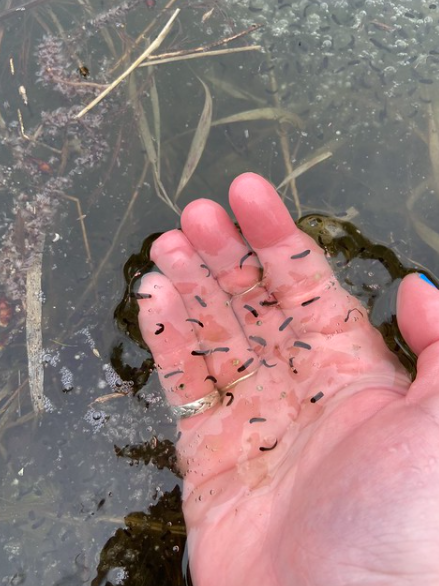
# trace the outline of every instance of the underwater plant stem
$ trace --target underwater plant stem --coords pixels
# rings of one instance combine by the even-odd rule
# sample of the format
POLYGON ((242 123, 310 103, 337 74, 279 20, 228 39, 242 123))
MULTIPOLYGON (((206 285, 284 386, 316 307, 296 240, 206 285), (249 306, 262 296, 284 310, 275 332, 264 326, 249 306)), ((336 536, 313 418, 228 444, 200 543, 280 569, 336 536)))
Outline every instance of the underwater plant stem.
MULTIPOLYGON (((290 149, 290 144, 289 135, 286 129, 281 126, 283 125, 278 125, 277 129, 277 133, 279 137, 285 167, 287 174, 290 178, 288 181, 297 211, 297 217, 300 218, 302 214, 301 204, 295 180, 293 176, 294 171, 290 149)), ((275 105, 278 109, 281 105, 279 98, 279 89, 276 77, 274 73, 274 68, 269 73, 270 87, 275 105)))
POLYGON ((99 277, 113 253, 114 249, 118 242, 121 233, 131 212, 143 186, 150 165, 150 161, 146 160, 140 176, 133 194, 122 219, 120 222, 118 227, 113 236, 111 245, 97 268, 93 273, 91 282, 86 289, 75 306, 75 313, 82 308, 92 289, 96 288, 99 277))

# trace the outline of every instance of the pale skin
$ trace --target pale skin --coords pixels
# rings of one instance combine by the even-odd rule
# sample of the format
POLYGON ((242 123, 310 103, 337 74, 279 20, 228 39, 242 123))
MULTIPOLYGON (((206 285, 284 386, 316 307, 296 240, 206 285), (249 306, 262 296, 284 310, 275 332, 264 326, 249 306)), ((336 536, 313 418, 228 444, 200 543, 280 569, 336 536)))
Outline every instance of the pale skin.
POLYGON ((245 241, 224 209, 210 200, 195 200, 182 213, 182 230, 168 231, 154 243, 151 255, 161 272, 145 275, 139 291, 152 297, 139 300, 139 321, 142 335, 152 350, 167 400, 172 405, 186 404, 251 373, 224 393, 223 401, 204 413, 177 422, 180 435, 177 447, 184 484, 183 507, 187 528, 191 574, 195 586, 242 586, 249 583, 267 586, 438 586, 439 574, 439 292, 415 273, 405 278, 398 291, 397 318, 401 332, 418 357, 418 374, 414 383, 384 343, 379 333, 370 325, 365 307, 338 284, 321 248, 297 228, 272 186, 259 176, 247 172, 231 183, 229 202, 245 241))

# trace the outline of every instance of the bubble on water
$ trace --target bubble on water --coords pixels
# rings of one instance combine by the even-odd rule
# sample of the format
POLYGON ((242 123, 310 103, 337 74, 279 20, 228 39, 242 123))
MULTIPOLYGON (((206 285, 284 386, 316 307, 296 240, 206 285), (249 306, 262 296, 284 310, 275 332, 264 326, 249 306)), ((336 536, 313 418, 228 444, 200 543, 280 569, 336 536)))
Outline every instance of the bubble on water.
POLYGON ((73 389, 73 375, 72 371, 65 366, 63 366, 60 370, 61 379, 61 383, 63 387, 63 390, 68 391, 73 389))
POLYGON ((105 374, 105 378, 107 383, 114 392, 128 394, 133 386, 135 382, 131 381, 126 381, 121 378, 111 365, 107 363, 103 365, 103 369, 105 374))
POLYGON ((86 328, 81 329, 78 333, 83 335, 86 339, 86 342, 92 350, 95 349, 96 346, 95 342, 92 337, 90 331, 88 327, 84 327, 86 328))
POLYGON ((106 420, 106 416, 105 412, 91 408, 84 414, 84 420, 89 423, 92 428, 93 433, 98 433, 104 425, 106 420))
POLYGON ((47 396, 44 396, 43 399, 43 410, 48 413, 51 413, 55 411, 55 408, 53 404, 47 396))
POLYGON ((52 353, 48 351, 45 351, 42 356, 42 362, 51 365, 49 366, 56 367, 60 360, 60 354, 58 351, 52 353))

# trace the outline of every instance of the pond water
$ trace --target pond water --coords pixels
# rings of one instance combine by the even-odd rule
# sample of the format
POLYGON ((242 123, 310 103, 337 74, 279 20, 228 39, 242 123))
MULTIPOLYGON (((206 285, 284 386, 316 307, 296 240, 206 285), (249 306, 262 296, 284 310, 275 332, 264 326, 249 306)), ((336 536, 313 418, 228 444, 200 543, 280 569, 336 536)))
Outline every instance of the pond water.
POLYGON ((373 323, 385 334, 388 344, 412 370, 416 366, 400 339, 394 321, 394 296, 400 278, 413 267, 438 275, 439 157, 439 3, 421 1, 339 0, 196 0, 83 0, 74 4, 63 0, 0 0, 0 436, 0 585, 176 585, 189 583, 181 502, 181 479, 174 465, 175 422, 163 400, 151 357, 141 342, 136 324, 136 306, 128 293, 148 267, 148 246, 156 234, 179 226, 179 210, 196 197, 210 197, 227 207, 227 187, 236 175, 249 169, 265 176, 279 188, 294 218, 331 253, 340 280, 369 307, 373 323), (157 65, 137 68, 84 116, 76 115, 136 60, 159 35, 177 9, 181 9, 160 46, 152 53, 157 65))

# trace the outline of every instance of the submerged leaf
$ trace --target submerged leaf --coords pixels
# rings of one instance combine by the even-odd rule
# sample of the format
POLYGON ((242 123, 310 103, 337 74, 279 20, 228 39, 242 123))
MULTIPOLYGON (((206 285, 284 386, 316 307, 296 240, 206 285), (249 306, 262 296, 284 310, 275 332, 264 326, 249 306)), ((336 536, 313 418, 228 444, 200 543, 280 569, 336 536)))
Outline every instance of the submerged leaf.
POLYGON ((304 128, 304 124, 302 120, 298 115, 283 108, 269 107, 265 107, 246 111, 219 119, 212 123, 212 126, 216 126, 226 124, 259 120, 274 120, 283 123, 288 122, 301 129, 304 128))
POLYGON ((425 243, 438 253, 439 253, 439 233, 433 229, 428 226, 418 218, 414 215, 412 219, 416 230, 419 235, 425 243))
POLYGON ((200 79, 200 81, 203 86, 205 93, 205 101, 202 113, 199 120, 192 142, 189 152, 174 198, 175 203, 195 170, 203 153, 212 124, 212 98, 209 90, 206 84, 200 79))
POLYGON ((304 173, 317 164, 323 161, 332 156, 332 152, 327 151, 318 155, 303 163, 299 166, 291 173, 278 185, 276 189, 278 190, 285 186, 288 182, 298 177, 304 173))

